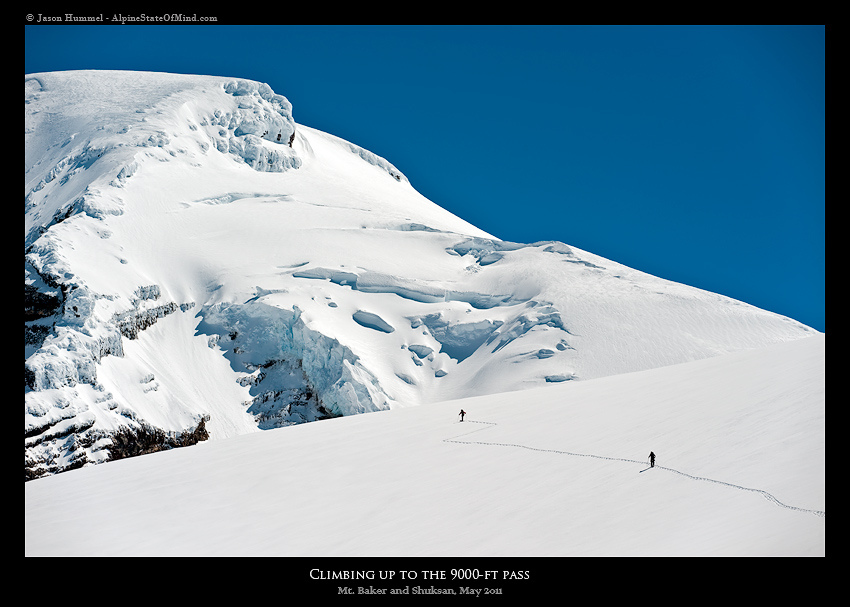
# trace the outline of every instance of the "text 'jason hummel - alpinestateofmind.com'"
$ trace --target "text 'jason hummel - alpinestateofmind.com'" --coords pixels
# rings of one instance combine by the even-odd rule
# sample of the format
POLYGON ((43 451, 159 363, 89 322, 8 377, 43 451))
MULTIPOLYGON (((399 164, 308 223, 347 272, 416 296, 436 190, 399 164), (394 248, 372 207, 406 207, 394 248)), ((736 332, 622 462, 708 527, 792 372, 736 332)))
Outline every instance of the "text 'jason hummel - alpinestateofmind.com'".
POLYGON ((166 13, 153 15, 142 13, 136 15, 114 14, 110 15, 102 13, 94 15, 83 15, 71 13, 55 14, 50 15, 40 13, 36 14, 28 13, 25 17, 26 22, 36 24, 84 24, 88 23, 121 24, 133 23, 137 24, 152 23, 214 23, 220 20, 215 16, 205 16, 196 14, 166 13))

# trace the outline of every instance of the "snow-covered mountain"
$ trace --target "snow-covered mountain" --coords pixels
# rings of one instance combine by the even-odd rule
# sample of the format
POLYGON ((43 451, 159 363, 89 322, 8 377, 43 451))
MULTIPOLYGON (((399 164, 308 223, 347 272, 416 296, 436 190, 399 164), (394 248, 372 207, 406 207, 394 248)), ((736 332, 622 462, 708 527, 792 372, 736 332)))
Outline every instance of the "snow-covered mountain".
POLYGON ((76 71, 25 75, 25 477, 29 479, 108 460, 316 420, 599 378, 668 366, 820 335, 800 323, 728 298, 657 278, 559 242, 511 243, 484 232, 421 196, 392 163, 346 141, 295 122, 290 102, 265 84, 241 79, 140 72, 76 71))

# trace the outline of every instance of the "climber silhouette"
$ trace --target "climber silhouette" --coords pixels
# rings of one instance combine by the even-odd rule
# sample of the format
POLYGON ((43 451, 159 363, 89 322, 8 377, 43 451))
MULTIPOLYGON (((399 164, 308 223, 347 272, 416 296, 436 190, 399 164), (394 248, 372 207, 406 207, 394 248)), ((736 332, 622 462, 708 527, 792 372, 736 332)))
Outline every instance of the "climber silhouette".
POLYGON ((462 409, 461 410, 459 413, 461 419, 460 420, 462 423, 463 419, 463 418, 466 412, 462 409))
POLYGON ((650 464, 651 467, 654 467, 655 460, 655 456, 654 452, 650 452, 649 456, 650 464))

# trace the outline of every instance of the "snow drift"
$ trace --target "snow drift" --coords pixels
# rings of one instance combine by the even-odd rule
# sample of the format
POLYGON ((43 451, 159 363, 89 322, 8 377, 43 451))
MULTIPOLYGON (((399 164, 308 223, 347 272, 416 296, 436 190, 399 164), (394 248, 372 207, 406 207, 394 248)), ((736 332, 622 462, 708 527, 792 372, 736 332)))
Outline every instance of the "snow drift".
POLYGON ((104 461, 322 419, 554 385, 664 367, 818 335, 800 323, 721 296, 653 277, 559 242, 510 243, 487 234, 421 196, 392 163, 349 142, 296 123, 290 102, 264 84, 241 79, 154 73, 79 71, 25 75, 25 479, 31 479, 104 461))

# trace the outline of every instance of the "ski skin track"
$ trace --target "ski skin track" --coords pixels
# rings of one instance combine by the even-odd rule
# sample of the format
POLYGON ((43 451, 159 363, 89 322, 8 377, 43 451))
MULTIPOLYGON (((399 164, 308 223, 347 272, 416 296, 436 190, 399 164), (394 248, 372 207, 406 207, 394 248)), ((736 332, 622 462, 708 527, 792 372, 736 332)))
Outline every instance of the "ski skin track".
MULTIPOLYGON (((579 457, 583 457, 640 464, 644 464, 647 462, 631 459, 606 456, 595 454, 588 454, 552 449, 543 449, 515 443, 501 443, 481 441, 463 441, 457 439, 491 428, 485 427, 475 429, 452 438, 444 439, 442 442, 471 445, 483 445, 519 448, 534 451, 579 457)), ((825 511, 802 508, 786 504, 764 490, 747 487, 704 477, 695 476, 675 469, 663 466, 652 466, 652 468, 663 470, 681 475, 692 480, 709 482, 740 490, 761 494, 764 498, 778 506, 791 510, 806 513, 825 518, 825 511)), ((498 423, 478 420, 466 420, 458 423, 469 423, 484 424, 488 426, 496 426, 498 423)), ((644 472, 650 468, 639 471, 644 472)))

